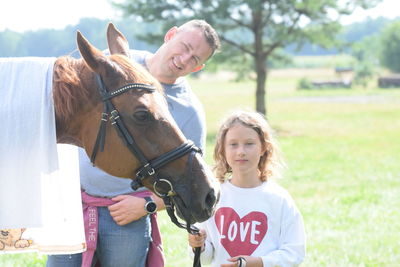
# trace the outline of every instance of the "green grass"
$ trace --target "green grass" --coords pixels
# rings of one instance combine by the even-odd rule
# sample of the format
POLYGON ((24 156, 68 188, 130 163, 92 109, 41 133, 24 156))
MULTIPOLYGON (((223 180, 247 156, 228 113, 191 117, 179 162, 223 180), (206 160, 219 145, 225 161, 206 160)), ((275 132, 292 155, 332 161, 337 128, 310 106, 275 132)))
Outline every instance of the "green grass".
MULTIPOLYGON (((308 238, 308 251, 304 266, 398 266, 400 258, 400 228, 400 214, 398 214, 400 186, 400 91, 375 89, 365 90, 361 88, 337 90, 301 91, 294 90, 297 80, 271 77, 268 83, 268 119, 276 130, 288 167, 284 177, 280 182, 291 192, 304 216, 308 238), (338 98, 344 100, 329 102, 330 98, 338 98), (305 101, 319 97, 322 101, 305 101), (367 98, 367 102, 358 100, 367 98)), ((236 83, 208 81, 192 81, 192 85, 206 107, 208 132, 207 162, 212 163, 212 153, 216 129, 219 121, 231 110, 238 108, 254 108, 254 91, 255 85, 251 82, 236 83)), ((167 266, 190 266, 191 262, 187 255, 186 232, 177 229, 164 236, 165 247, 175 246, 176 254, 167 254, 167 266)))
POLYGON ((46 261, 47 257, 45 255, 41 255, 36 253, 24 253, 22 254, 0 254, 0 266, 3 267, 41 267, 46 265, 46 261))
MULTIPOLYGON (((284 78, 271 76, 268 82, 267 104, 269 121, 276 131, 288 168, 283 179, 278 181, 290 191, 304 217, 307 235, 307 256, 302 266, 368 266, 400 266, 400 140, 400 90, 361 89, 305 91, 296 91, 297 78, 284 78), (342 101, 327 101, 330 99, 342 99, 342 101), (367 97, 368 101, 355 101, 367 97), (346 101, 347 97, 354 101, 346 101)), ((206 161, 211 164, 215 135, 219 122, 229 111, 239 108, 251 109, 254 105, 255 86, 253 82, 236 83, 210 79, 191 80, 192 87, 205 106, 207 115, 208 139, 206 161)), ((168 267, 190 267, 192 263, 188 255, 186 232, 173 225, 163 211, 159 216, 168 267)), ((31 254, 20 255, 0 255, 0 266, 44 266, 45 258, 31 254)))

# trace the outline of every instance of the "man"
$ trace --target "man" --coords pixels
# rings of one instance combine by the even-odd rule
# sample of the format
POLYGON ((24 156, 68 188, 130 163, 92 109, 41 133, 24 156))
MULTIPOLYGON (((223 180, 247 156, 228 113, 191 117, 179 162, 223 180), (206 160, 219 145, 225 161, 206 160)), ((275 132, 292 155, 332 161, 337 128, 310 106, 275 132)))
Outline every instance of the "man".
MULTIPOLYGON (((152 75, 161 83, 164 88, 170 112, 186 137, 191 140, 199 147, 204 150, 206 136, 205 115, 202 105, 191 90, 190 86, 184 76, 202 69, 206 61, 219 49, 220 45, 217 33, 209 24, 202 20, 192 20, 179 27, 172 27, 165 35, 163 45, 153 54, 146 51, 131 50, 131 58, 145 66, 152 75)), ((151 238, 151 228, 149 215, 152 211, 146 203, 156 202, 157 210, 164 209, 164 201, 152 194, 152 199, 133 196, 133 191, 130 187, 130 180, 111 176, 92 166, 89 159, 83 150, 80 150, 80 162, 81 184, 82 189, 90 196, 106 198, 110 198, 117 203, 106 207, 98 207, 98 235, 97 246, 93 261, 100 261, 102 267, 113 266, 125 267, 130 266, 145 266, 146 258, 151 238)), ((65 255, 49 256, 47 266, 81 266, 82 254, 73 255, 65 255)))

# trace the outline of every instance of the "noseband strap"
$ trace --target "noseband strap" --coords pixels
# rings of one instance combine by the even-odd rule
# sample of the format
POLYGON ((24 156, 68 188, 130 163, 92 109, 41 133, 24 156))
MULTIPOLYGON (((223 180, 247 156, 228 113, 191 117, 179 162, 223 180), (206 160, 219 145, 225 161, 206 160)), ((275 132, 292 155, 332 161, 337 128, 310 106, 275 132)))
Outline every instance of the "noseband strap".
POLYGON ((178 147, 166 153, 151 161, 137 171, 136 176, 136 178, 140 180, 141 181, 145 178, 149 176, 154 175, 155 170, 156 170, 169 163, 175 160, 192 151, 196 152, 201 153, 200 149, 196 147, 192 141, 188 140, 188 141, 184 143, 178 147))

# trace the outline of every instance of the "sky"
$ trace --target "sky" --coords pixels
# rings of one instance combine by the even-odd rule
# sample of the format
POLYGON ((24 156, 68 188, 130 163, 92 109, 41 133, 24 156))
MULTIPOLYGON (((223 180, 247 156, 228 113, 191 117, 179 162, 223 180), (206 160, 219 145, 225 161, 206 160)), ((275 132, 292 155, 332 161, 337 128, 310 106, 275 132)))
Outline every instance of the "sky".
POLYGON ((46 29, 52 28, 55 29, 61 29, 68 25, 74 25, 78 23, 80 18, 88 17, 92 17, 111 20, 118 15, 117 11, 111 7, 110 0, 1 0, 0 9, 0 31, 7 29, 20 32, 31 30, 46 29))
MULTIPOLYGON (((77 24, 80 18, 89 17, 112 20, 118 17, 120 13, 111 7, 110 0, 2 0, 3 3, 0 4, 0 31, 7 29, 19 32, 31 30, 46 29, 50 28, 61 29, 68 25, 73 25, 77 24)), ((373 18, 381 16, 392 18, 400 15, 400 0, 383 0, 378 6, 373 9, 366 11, 358 10, 351 16, 341 21, 346 25, 353 22, 362 21, 369 16, 373 18)))

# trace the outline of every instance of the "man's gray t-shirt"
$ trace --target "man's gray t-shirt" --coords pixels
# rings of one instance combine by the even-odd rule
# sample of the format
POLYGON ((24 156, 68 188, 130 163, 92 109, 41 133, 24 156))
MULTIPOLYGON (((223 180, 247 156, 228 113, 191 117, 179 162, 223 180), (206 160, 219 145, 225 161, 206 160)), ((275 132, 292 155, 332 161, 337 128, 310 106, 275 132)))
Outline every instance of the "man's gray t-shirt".
MULTIPOLYGON (((192 91, 189 84, 185 78, 181 77, 173 84, 162 84, 167 100, 169 110, 181 130, 187 139, 191 140, 204 151, 205 147, 206 134, 205 113, 203 107, 197 97, 192 91)), ((89 195, 101 197, 112 197, 123 194, 128 194, 133 192, 130 186, 131 180, 116 177, 108 174, 98 168, 92 166, 92 164, 84 149, 79 149, 80 173, 81 187, 89 195)), ((146 67, 145 58, 151 54, 150 52, 137 50, 131 50, 131 58, 140 64, 146 67)))

